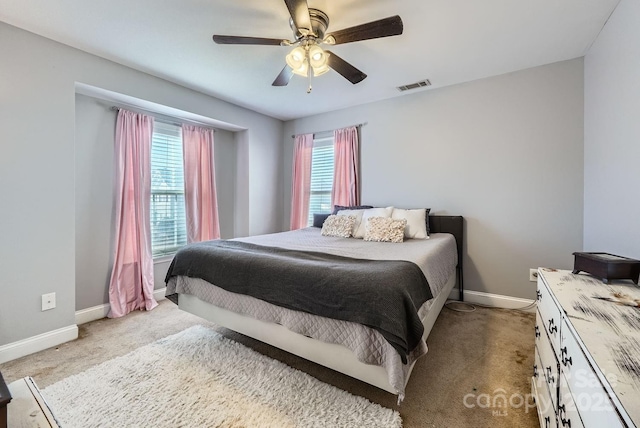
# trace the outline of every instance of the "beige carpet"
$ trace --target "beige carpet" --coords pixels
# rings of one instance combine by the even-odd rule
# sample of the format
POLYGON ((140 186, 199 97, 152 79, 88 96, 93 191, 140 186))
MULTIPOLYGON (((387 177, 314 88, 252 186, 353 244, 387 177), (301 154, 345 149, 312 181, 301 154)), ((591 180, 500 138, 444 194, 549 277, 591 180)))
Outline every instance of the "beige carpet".
MULTIPOLYGON (((473 313, 455 312, 445 308, 440 315, 428 340, 429 352, 416 365, 406 390, 407 397, 401 406, 397 406, 395 396, 282 351, 222 328, 217 328, 223 335, 312 375, 320 380, 400 412, 405 427, 539 427, 535 409, 520 403, 530 393, 529 380, 532 372, 534 345, 534 315, 515 311, 479 308, 473 313), (501 402, 492 400, 502 393, 516 406, 498 407, 501 402)), ((125 354, 134 349, 197 324, 215 327, 192 315, 179 311, 172 302, 164 301, 152 312, 136 312, 117 320, 104 319, 80 326, 80 338, 72 342, 0 365, 0 369, 7 383, 29 375, 43 388, 73 374, 79 373, 97 364, 125 354)))

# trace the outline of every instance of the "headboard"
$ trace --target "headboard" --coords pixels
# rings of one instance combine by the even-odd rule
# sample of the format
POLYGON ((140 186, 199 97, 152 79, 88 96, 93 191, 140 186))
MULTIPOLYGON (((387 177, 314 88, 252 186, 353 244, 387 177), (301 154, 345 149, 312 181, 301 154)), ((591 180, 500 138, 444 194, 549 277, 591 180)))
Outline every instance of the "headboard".
POLYGON ((431 233, 449 233, 455 236, 458 255, 458 267, 457 265, 459 284, 459 291, 460 301, 463 301, 463 236, 464 238, 463 226, 464 220, 462 216, 451 216, 429 215, 429 225, 431 233))

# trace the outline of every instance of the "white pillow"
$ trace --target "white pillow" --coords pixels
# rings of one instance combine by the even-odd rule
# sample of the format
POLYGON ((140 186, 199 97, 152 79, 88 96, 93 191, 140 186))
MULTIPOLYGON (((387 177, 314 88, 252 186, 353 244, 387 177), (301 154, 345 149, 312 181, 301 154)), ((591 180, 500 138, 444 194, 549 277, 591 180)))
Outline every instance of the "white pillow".
POLYGON ((355 219, 352 232, 352 236, 356 237, 355 236, 356 232, 359 228, 362 221, 364 210, 365 212, 364 208, 359 210, 342 210, 338 211, 336 215, 341 216, 353 216, 356 218, 355 219))
POLYGON ((390 218, 394 208, 392 207, 381 208, 377 208, 365 209, 358 227, 355 230, 353 237, 356 238, 363 239, 366 233, 366 229, 367 219, 373 217, 377 217, 390 218))
POLYGON ((426 209, 400 209, 394 208, 391 217, 394 219, 406 219, 407 223, 405 230, 405 238, 422 239, 428 239, 429 237, 426 230, 426 209))

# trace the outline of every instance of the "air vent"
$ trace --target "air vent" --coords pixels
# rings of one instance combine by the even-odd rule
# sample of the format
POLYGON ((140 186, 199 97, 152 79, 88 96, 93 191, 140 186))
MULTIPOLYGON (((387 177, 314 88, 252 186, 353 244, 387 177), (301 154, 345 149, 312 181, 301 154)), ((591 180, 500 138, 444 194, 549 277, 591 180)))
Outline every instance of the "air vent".
POLYGON ((402 92, 404 91, 430 86, 431 82, 427 79, 425 79, 425 80, 414 83, 401 86, 397 87, 398 90, 402 92))

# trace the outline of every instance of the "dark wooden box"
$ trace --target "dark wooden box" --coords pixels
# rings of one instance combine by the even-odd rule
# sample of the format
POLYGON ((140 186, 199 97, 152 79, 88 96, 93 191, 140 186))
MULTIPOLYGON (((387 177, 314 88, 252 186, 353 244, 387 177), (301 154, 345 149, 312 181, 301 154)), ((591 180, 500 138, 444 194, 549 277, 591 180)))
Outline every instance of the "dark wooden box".
POLYGON ((576 274, 583 271, 602 279, 602 283, 609 283, 610 280, 617 279, 630 279, 637 285, 640 274, 640 261, 607 253, 574 252, 575 260, 573 273, 576 274))

